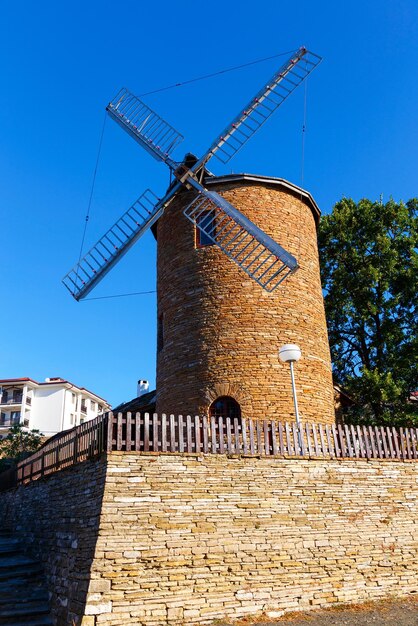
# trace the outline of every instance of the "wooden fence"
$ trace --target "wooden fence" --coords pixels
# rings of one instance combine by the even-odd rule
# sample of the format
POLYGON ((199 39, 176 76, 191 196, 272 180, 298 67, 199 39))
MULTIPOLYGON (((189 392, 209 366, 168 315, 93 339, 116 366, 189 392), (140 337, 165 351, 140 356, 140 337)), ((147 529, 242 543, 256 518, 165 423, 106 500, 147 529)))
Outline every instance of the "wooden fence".
POLYGON ((106 450, 108 415, 99 416, 72 429, 57 435, 48 440, 38 451, 18 463, 16 467, 8 470, 0 475, 0 491, 4 491, 10 487, 29 482, 89 459, 97 457, 106 450))
POLYGON ((301 425, 278 422, 274 420, 233 419, 220 417, 184 416, 129 413, 105 414, 52 438, 34 454, 18 463, 16 468, 0 474, 0 491, 34 480, 110 451, 152 453, 217 454, 282 457, 376 459, 418 460, 418 429, 370 426, 328 425, 305 423, 301 425))
POLYGON ((341 458, 393 459, 408 460, 418 459, 418 429, 408 428, 325 425, 305 422, 300 428, 294 423, 283 423, 272 420, 233 419, 218 417, 187 416, 136 414, 126 413, 111 416, 107 445, 107 450, 174 453, 193 453, 266 456, 341 458))

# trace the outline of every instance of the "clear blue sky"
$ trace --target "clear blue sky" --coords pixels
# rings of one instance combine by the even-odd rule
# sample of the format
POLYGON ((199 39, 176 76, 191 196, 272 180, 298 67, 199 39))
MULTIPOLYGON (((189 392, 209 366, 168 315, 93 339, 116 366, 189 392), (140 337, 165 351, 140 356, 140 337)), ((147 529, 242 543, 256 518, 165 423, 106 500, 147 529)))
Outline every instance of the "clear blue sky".
MULTIPOLYGON (((77 260, 105 106, 122 85, 137 94, 305 45, 325 58, 308 83, 306 150, 304 184, 326 214, 341 196, 406 199, 417 195, 418 146, 418 5, 416 0, 369 0, 345 2, 217 1, 203 2, 67 1, 9 2, 1 2, 0 38, 1 78, 0 118, 1 308, 0 378, 27 376, 41 380, 47 376, 62 376, 101 395, 114 404, 134 397, 138 377, 155 382, 155 295, 75 303, 59 281, 77 260)), ((200 154, 280 63, 278 59, 144 99, 186 137, 176 156, 190 150, 200 154)), ((86 240, 88 248, 147 187, 163 194, 168 181, 166 167, 154 160, 108 118, 86 240)), ((215 173, 248 172, 277 176, 301 184, 301 128, 303 117, 303 88, 299 89, 226 169, 210 162, 215 173)), ((155 289, 155 242, 149 232, 90 295, 97 296, 155 289)))

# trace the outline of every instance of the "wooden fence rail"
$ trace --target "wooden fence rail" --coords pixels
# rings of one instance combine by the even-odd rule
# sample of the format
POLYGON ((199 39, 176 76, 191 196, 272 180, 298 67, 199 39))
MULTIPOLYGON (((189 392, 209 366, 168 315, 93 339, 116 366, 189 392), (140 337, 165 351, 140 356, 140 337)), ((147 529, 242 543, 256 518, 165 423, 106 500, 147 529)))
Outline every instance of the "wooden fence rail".
MULTIPOLYGON (((106 450, 106 438, 108 419, 107 415, 99 416, 72 429, 56 436, 47 441, 37 452, 18 463, 16 469, 16 484, 27 483, 83 461, 97 457, 106 450)), ((0 473, 0 491, 2 485, 0 473)))
POLYGON ((151 452, 223 454, 238 455, 341 458, 391 459, 410 460, 418 459, 418 428, 406 428, 336 425, 325 425, 313 423, 304 423, 300 428, 294 423, 283 423, 272 420, 235 419, 219 417, 183 416, 131 413, 124 414, 120 413, 111 417, 108 430, 107 450, 151 452))
POLYGON ((284 457, 418 460, 418 429, 369 426, 305 424, 285 423, 269 420, 235 419, 219 417, 145 414, 129 413, 105 414, 52 438, 31 456, 19 462, 16 468, 0 474, 0 491, 29 482, 110 451, 153 453, 217 454, 284 457))

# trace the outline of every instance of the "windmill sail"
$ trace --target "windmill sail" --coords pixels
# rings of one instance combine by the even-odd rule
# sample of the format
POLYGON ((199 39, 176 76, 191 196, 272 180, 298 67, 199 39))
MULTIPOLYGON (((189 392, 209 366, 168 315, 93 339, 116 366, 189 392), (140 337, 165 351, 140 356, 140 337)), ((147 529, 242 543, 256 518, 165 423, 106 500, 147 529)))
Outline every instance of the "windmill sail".
POLYGON ((207 162, 212 156, 216 156, 222 163, 227 163, 290 95, 322 60, 319 56, 302 47, 279 69, 248 104, 214 142, 199 163, 201 165, 207 162))
POLYGON ((171 169, 177 179, 161 201, 149 190, 143 193, 124 215, 117 221, 63 279, 64 284, 77 301, 84 298, 129 249, 162 215, 166 206, 183 185, 196 191, 196 197, 183 212, 191 222, 252 278, 267 291, 272 291, 291 273, 297 270, 298 266, 296 259, 221 196, 204 188, 198 181, 198 172, 204 172, 204 166, 213 155, 224 163, 228 162, 320 62, 322 58, 301 47, 278 71, 215 141, 203 157, 191 165, 185 161, 181 166, 169 156, 183 139, 182 135, 139 99, 125 88, 121 89, 106 108, 109 115, 146 150, 156 159, 165 162, 171 169))
POLYGON ((156 159, 163 161, 172 166, 173 163, 169 156, 175 148, 183 141, 184 137, 162 118, 139 99, 131 93, 126 88, 122 88, 108 105, 106 109, 111 117, 130 135, 146 150, 156 159))
POLYGON ((104 276, 122 257, 129 249, 160 217, 164 209, 167 199, 167 195, 161 202, 152 191, 148 189, 135 202, 117 221, 63 279, 64 284, 77 301, 85 297, 104 276))
POLYGON ((289 274, 297 270, 298 266, 296 259, 270 237, 260 229, 221 196, 215 192, 208 191, 196 182, 189 179, 190 184, 198 191, 197 195, 194 199, 184 210, 184 215, 232 260, 262 287, 269 292, 273 291, 289 274))

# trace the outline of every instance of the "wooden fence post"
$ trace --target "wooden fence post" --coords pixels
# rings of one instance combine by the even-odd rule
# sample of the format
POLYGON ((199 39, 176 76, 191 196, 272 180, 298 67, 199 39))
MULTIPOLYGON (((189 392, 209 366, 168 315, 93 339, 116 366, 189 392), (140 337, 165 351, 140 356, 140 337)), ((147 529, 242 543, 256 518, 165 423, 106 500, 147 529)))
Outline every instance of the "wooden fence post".
POLYGON ((107 437, 106 450, 109 454, 112 450, 113 446, 113 413, 108 411, 107 416, 107 437))

